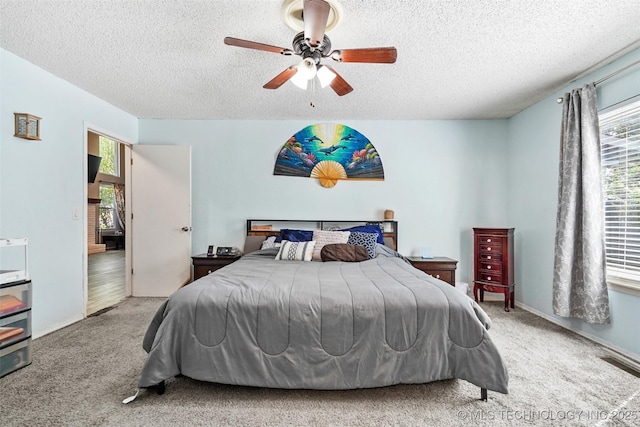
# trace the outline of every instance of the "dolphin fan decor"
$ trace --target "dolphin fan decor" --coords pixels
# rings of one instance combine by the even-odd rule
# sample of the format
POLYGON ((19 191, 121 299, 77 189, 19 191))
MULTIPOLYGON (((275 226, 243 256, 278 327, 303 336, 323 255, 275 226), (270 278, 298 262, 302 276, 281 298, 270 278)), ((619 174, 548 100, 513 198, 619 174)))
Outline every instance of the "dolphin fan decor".
POLYGON ((341 124, 326 123, 310 125, 297 132, 286 141, 279 151, 274 169, 274 175, 296 176, 316 178, 323 187, 330 188, 336 185, 338 180, 384 180, 384 172, 381 159, 376 149, 366 137, 354 129, 341 124))

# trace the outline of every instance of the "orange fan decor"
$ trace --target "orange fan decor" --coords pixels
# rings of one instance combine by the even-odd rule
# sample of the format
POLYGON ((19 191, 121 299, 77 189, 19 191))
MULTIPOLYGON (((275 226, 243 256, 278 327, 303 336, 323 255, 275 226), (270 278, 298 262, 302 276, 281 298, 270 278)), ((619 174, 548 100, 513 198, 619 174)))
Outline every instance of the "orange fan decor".
POLYGON ((318 178, 320 183, 323 187, 330 188, 336 185, 338 180, 347 179, 347 175, 343 166, 338 162, 331 160, 327 160, 317 163, 311 172, 310 178, 318 178))

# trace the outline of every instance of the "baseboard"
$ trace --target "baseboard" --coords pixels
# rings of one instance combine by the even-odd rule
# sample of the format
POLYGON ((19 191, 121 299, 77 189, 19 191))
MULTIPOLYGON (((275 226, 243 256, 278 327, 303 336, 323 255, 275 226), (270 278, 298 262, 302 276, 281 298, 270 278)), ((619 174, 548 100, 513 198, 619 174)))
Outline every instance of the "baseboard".
POLYGON ((70 319, 42 330, 32 332, 32 339, 36 339, 63 328, 75 323, 85 318, 81 315, 70 319))
POLYGON ((610 354, 607 356, 602 356, 601 359, 639 378, 640 378, 640 364, 637 363, 624 356, 623 356, 616 352, 605 347, 605 352, 610 354))
POLYGON ((640 364, 640 355, 632 353, 626 350, 616 346, 596 336, 580 331, 574 330, 561 323, 556 319, 554 317, 521 303, 516 301, 516 307, 523 309, 567 330, 597 343, 601 345, 607 349, 625 357, 630 362, 636 364, 640 364))

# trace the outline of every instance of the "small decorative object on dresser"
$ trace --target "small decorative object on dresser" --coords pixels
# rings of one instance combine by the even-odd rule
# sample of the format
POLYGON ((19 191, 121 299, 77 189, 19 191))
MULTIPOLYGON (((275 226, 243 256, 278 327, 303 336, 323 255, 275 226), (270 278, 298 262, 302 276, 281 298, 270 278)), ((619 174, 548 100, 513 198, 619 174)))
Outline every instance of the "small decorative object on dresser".
POLYGON ((448 283, 452 286, 455 286, 455 276, 456 266, 458 261, 445 257, 434 257, 426 259, 421 257, 408 257, 409 260, 414 267, 436 278, 444 281, 448 283))
POLYGON ((504 310, 508 313, 510 307, 514 308, 515 295, 514 270, 514 228, 474 228, 474 295, 476 302, 484 300, 484 292, 504 293, 505 302, 504 310))
POLYGON ((194 269, 194 281, 215 271, 236 261, 241 257, 240 255, 230 256, 209 256, 206 254, 199 254, 201 255, 191 256, 194 269))

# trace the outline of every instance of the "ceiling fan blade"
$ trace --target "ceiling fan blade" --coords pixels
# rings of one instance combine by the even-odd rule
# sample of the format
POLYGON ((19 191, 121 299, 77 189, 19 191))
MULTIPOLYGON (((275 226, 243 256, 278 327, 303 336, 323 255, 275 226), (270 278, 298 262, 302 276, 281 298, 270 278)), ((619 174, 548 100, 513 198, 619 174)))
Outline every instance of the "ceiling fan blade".
POLYGON ((304 33, 305 39, 310 46, 315 47, 319 45, 323 42, 324 35, 326 28, 330 10, 329 4, 323 0, 304 0, 303 9, 304 33))
POLYGON ((380 47, 376 48, 348 49, 335 50, 328 55, 333 59, 339 62, 379 63, 395 63, 397 58, 397 51, 395 47, 380 47))
POLYGON ((271 52, 278 53, 285 55, 292 55, 293 51, 289 49, 284 48, 265 44, 231 37, 224 37, 224 43, 228 45, 239 47, 271 52))
POLYGON ((337 95, 342 96, 347 94, 353 91, 353 87, 352 87, 331 67, 323 65, 336 75, 330 84, 331 88, 335 91, 337 95))
POLYGON ((262 88, 269 89, 277 89, 285 83, 298 72, 297 66, 290 66, 267 83, 262 88))

